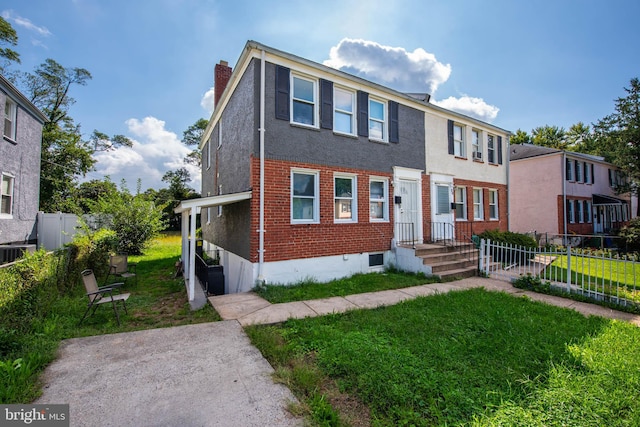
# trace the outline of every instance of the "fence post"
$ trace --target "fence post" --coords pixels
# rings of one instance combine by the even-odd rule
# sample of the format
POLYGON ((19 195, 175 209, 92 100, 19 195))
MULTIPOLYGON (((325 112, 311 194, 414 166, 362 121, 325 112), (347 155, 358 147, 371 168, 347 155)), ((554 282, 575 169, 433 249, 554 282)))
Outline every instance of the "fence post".
POLYGON ((571 293, 571 287, 570 289, 571 281, 571 244, 567 245, 567 277, 566 281, 567 285, 567 292, 571 293))
POLYGON ((484 239, 481 239, 480 246, 480 255, 479 262, 480 272, 486 274, 486 272, 484 266, 484 264, 485 244, 486 244, 484 239))

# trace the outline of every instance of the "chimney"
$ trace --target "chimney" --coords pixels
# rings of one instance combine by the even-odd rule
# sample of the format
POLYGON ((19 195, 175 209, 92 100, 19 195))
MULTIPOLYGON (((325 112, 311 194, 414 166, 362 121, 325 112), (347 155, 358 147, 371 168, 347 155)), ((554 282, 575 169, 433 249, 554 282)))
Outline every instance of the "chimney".
POLYGON ((232 72, 232 68, 228 66, 228 62, 221 60, 220 63, 215 65, 214 74, 214 107, 218 105, 219 100, 227 85, 231 76, 232 72))

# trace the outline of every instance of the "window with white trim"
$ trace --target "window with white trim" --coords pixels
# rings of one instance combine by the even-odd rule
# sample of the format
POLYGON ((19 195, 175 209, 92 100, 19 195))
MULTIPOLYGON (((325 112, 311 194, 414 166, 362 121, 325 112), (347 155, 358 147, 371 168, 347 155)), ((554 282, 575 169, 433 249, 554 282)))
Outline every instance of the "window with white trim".
POLYGON ((17 109, 17 105, 14 101, 7 97, 5 103, 4 122, 3 135, 11 140, 16 141, 16 129, 17 109))
POLYGON ((457 220, 467 220, 467 208, 466 191, 466 187, 455 187, 454 194, 455 212, 455 216, 457 220))
POLYGON ((498 220, 499 218, 498 201, 498 191, 496 190, 489 190, 489 218, 492 220, 498 220))
POLYGON ((482 161, 482 150, 481 131, 474 129, 472 129, 472 154, 473 160, 477 160, 482 161))
POLYGON ((577 160, 575 160, 575 181, 577 182, 581 182, 582 180, 582 163, 577 160))
POLYGON ((464 127, 455 123, 453 127, 454 149, 454 155, 458 157, 466 157, 465 149, 464 134, 464 127))
POLYGON ((294 123, 312 126, 317 126, 317 81, 305 78, 292 74, 292 80, 291 113, 292 111, 291 121, 294 123))
POLYGON ((387 128, 386 123, 386 103, 369 97, 369 137, 373 139, 381 140, 385 141, 386 139, 387 128))
POLYGON ((292 223, 319 223, 319 171, 297 170, 292 170, 291 177, 291 219, 292 223))
POLYGON ((388 221, 388 180, 384 179, 372 178, 370 180, 370 222, 384 221, 388 221))
POLYGON ((576 216, 578 222, 580 223, 584 223, 584 216, 583 205, 581 201, 580 200, 576 200, 575 202, 576 216))
POLYGON ((355 92, 336 87, 334 85, 334 119, 333 121, 334 131, 351 135, 355 135, 355 92))
POLYGON ((334 175, 334 220, 337 222, 357 222, 357 190, 356 176, 348 175, 334 175))
POLYGON ((592 208, 591 201, 585 200, 583 202, 584 207, 583 207, 585 214, 586 218, 586 222, 591 223, 592 221, 592 208))
POLYGON ((7 217, 12 216, 12 207, 14 187, 14 176, 9 174, 3 173, 1 178, 0 191, 0 216, 7 217))
POLYGON ((489 163, 493 164, 497 163, 496 158, 495 136, 488 133, 487 138, 487 150, 488 154, 487 159, 489 163))
POLYGON ((575 217, 573 201, 571 200, 567 200, 566 205, 567 203, 567 218, 570 223, 575 223, 575 217))
POLYGON ((569 159, 567 157, 565 164, 565 179, 568 181, 572 181, 573 179, 573 171, 572 173, 573 167, 573 162, 569 159))
MULTIPOLYGON (((217 216, 220 217, 222 216, 223 212, 223 207, 222 205, 218 205, 217 208, 217 216)), ((218 188, 218 195, 222 195, 222 185, 219 185, 218 188)))
POLYGON ((483 195, 483 190, 480 188, 473 188, 473 204, 474 220, 484 220, 483 195))

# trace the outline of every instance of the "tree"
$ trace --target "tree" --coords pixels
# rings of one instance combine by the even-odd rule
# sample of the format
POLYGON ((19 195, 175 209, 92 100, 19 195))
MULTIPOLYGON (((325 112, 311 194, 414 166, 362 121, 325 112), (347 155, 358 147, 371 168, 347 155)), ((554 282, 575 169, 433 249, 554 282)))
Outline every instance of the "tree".
POLYGON ((89 143, 93 148, 93 152, 104 151, 110 151, 114 150, 119 147, 123 146, 132 147, 133 143, 129 138, 123 135, 114 135, 111 139, 108 135, 97 130, 94 130, 90 138, 89 143))
POLYGON ((564 129, 554 126, 544 125, 546 126, 537 127, 532 130, 532 138, 531 142, 536 145, 565 150, 567 145, 566 140, 566 133, 564 129))
POLYGON ((520 129, 518 129, 515 134, 511 136, 510 140, 510 144, 529 144, 531 143, 531 139, 530 135, 526 132, 520 129))
POLYGON ((3 58, 5 64, 0 64, 0 73, 4 74, 5 69, 13 62, 20 63, 19 53, 12 49, 13 46, 17 46, 18 38, 17 34, 15 30, 8 21, 1 17, 0 18, 0 46, 7 45, 10 47, 0 47, 0 58, 3 58))
POLYGON ((91 210, 92 203, 97 202, 100 197, 113 198, 118 191, 116 184, 107 176, 102 180, 91 180, 80 184, 77 188, 74 194, 74 202, 80 209, 82 213, 89 213, 91 210))
POLYGON ((568 150, 585 153, 588 153, 590 141, 591 141, 591 130, 589 125, 586 125, 582 122, 578 122, 570 127, 565 136, 566 143, 566 147, 568 150))
POLYGON ((188 146, 196 146, 183 160, 185 164, 191 164, 200 167, 201 165, 201 153, 198 147, 208 125, 208 120, 200 118, 193 124, 186 129, 183 133, 183 137, 182 142, 188 146))
MULTIPOLYGON (((632 77, 629 88, 624 88, 627 95, 616 100, 614 113, 603 118, 594 124, 594 144, 606 160, 616 165, 622 171, 627 181, 617 188, 618 193, 631 192, 637 196, 639 192, 640 174, 640 80, 632 77)), ((636 214, 640 215, 640 205, 636 214)))
POLYGON ((199 197, 198 193, 187 185, 191 178, 187 168, 179 168, 178 170, 166 172, 161 180, 169 184, 169 188, 159 190, 157 194, 158 200, 165 204, 164 213, 165 219, 168 223, 169 227, 173 229, 180 229, 180 218, 175 214, 174 209, 179 205, 180 201, 199 197))

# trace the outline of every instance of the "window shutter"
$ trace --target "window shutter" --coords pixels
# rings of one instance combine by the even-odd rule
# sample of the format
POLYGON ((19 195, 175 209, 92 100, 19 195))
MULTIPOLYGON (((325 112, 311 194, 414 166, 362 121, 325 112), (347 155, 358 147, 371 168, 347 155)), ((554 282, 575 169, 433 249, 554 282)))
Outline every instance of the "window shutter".
POLYGON ((448 153, 452 155, 454 154, 454 123, 452 120, 448 120, 448 153))
POLYGON ((290 120, 290 103, 289 99, 290 87, 290 72, 289 68, 283 67, 278 65, 276 68, 276 81, 275 88, 276 92, 275 97, 275 113, 277 119, 286 120, 290 120))
POLYGON ((503 163, 502 156, 503 158, 502 138, 501 136, 497 136, 497 140, 498 148, 497 146, 498 160, 498 164, 502 164, 503 163))
POLYGON ((328 129, 333 129, 333 82, 321 79, 320 82, 320 90, 321 106, 320 115, 321 113, 320 122, 321 128, 328 129))
POLYGON ((389 141, 393 143, 399 143, 399 127, 398 114, 399 104, 394 101, 389 101, 389 141))
POLYGON ((357 91, 357 108, 358 114, 357 118, 358 124, 358 136, 369 137, 368 112, 368 93, 361 91, 357 91))

